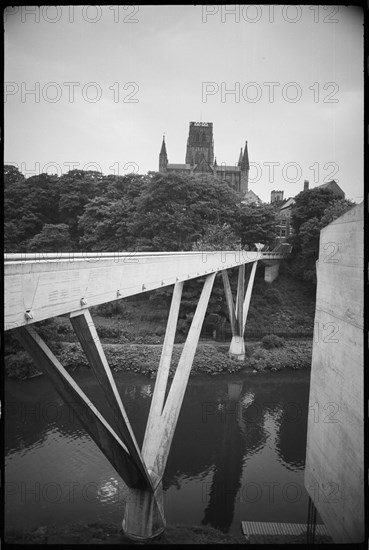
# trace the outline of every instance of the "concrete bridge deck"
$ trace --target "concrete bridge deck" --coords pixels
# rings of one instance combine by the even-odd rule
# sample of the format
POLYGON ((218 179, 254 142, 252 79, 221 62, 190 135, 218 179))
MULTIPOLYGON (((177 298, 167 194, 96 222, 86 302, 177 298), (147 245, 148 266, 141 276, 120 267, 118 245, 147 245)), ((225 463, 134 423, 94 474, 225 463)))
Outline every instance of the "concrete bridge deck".
POLYGON ((86 308, 177 283, 259 260, 276 262, 285 258, 285 254, 242 250, 237 251, 183 252, 125 252, 63 253, 5 254, 4 280, 5 300, 5 330, 31 324, 52 317, 77 311, 86 308))

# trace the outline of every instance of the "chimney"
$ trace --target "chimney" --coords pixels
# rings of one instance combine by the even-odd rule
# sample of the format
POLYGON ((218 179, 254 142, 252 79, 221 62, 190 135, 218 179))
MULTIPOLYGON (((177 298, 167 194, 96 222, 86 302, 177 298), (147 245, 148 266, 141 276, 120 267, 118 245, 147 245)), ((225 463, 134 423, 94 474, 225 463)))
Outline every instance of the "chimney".
POLYGON ((309 189, 309 182, 308 180, 304 180, 304 191, 310 190, 309 189))

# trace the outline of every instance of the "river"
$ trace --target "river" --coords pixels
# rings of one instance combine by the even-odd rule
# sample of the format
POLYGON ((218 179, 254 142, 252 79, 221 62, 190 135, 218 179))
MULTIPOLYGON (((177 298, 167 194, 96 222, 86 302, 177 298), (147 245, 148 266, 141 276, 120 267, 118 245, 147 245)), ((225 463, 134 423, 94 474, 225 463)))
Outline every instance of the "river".
MULTIPOLYGON (((306 523, 308 506, 308 495, 304 487, 304 472, 310 371, 283 371, 278 373, 205 377, 190 379, 186 392, 163 480, 165 513, 168 524, 209 525, 229 533, 240 533, 241 520, 306 523)), ((71 407, 63 402, 44 375, 25 381, 6 380, 5 391, 5 528, 27 529, 76 522, 91 523, 97 521, 122 522, 126 488, 110 464, 81 427, 71 407)), ((119 373, 115 378, 138 442, 141 446, 153 389, 153 381, 138 375, 119 373)), ((74 376, 89 397, 97 404, 101 397, 92 373, 79 371, 74 376)))

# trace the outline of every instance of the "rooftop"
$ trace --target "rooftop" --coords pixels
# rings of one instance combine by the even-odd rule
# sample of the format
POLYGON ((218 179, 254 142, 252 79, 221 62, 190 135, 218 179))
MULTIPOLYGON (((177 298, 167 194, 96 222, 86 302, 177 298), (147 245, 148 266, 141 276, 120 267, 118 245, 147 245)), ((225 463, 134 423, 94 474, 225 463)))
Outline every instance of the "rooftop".
POLYGON ((167 168, 170 169, 178 169, 189 170, 191 169, 191 165, 189 164, 169 164, 168 162, 167 168))

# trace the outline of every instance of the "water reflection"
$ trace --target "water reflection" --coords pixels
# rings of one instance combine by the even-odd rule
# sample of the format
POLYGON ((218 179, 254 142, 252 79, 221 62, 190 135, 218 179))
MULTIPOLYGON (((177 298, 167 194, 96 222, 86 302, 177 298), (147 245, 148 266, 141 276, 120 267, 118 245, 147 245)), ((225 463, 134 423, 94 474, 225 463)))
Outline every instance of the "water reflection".
MULTIPOLYGON (((304 521, 306 513, 304 493, 298 503, 283 501, 283 488, 286 483, 303 484, 302 477, 305 458, 309 373, 292 373, 287 375, 249 377, 242 380, 228 379, 191 381, 186 392, 163 481, 167 522, 210 525, 225 532, 239 529, 240 520, 279 521, 304 521), (279 488, 272 502, 265 489, 269 482, 279 488)), ((6 526, 23 526, 27 521, 36 525, 72 521, 93 521, 97 518, 120 522, 127 490, 109 463, 86 434, 70 405, 63 403, 44 376, 27 382, 6 381, 5 419, 6 483, 18 483, 21 479, 31 485, 36 482, 65 484, 78 482, 81 490, 71 504, 66 495, 55 503, 39 506, 21 500, 19 493, 8 494, 6 526), (83 484, 89 484, 88 500, 82 490, 83 484)), ((153 388, 144 378, 121 376, 117 384, 138 442, 142 444, 153 388)), ((80 375, 78 380, 94 404, 103 398, 90 374, 80 375)), ((114 411, 106 412, 114 420, 114 411)))
POLYGON ((208 503, 206 507, 202 524, 208 524, 221 530, 227 532, 233 520, 234 508, 236 496, 241 485, 243 459, 245 447, 245 440, 241 433, 240 426, 243 422, 238 405, 242 389, 243 383, 228 383, 227 398, 221 407, 216 410, 220 412, 220 421, 218 416, 217 420, 220 437, 220 442, 214 462, 214 474, 209 489, 209 494, 205 496, 208 503))
POLYGON ((115 499, 119 490, 119 485, 118 480, 111 476, 110 479, 102 483, 98 489, 97 492, 101 502, 105 503, 111 501, 115 499))
POLYGON ((305 464, 307 433, 307 422, 308 420, 306 412, 308 409, 308 394, 299 387, 295 387, 294 399, 284 404, 282 416, 280 420, 278 437, 276 441, 276 446, 278 454, 285 464, 288 469, 303 469, 305 464))

